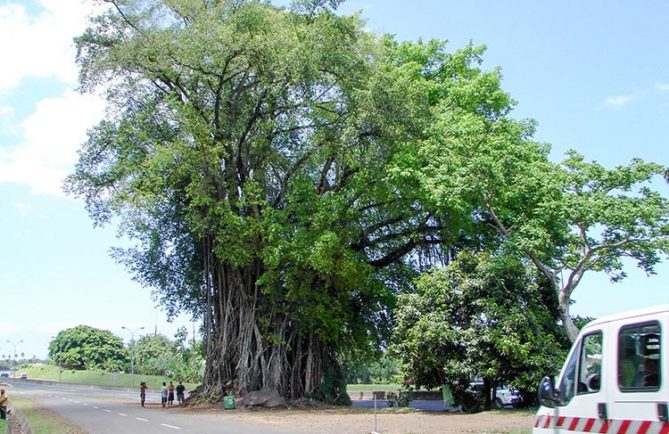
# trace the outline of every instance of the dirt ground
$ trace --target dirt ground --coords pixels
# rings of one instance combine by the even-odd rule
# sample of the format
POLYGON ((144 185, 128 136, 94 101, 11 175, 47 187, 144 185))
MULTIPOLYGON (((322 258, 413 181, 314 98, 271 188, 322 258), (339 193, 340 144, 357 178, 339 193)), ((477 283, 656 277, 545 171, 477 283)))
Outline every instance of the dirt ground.
MULTIPOLYGON (((502 433, 525 434, 530 433, 533 420, 533 412, 505 410, 473 414, 431 413, 407 409, 385 409, 377 411, 376 422, 376 432, 384 434, 444 434, 467 433, 502 433)), ((262 426, 269 426, 297 434, 368 434, 375 431, 375 418, 373 410, 352 409, 309 409, 244 411, 240 410, 228 411, 217 410, 221 417, 262 426)))

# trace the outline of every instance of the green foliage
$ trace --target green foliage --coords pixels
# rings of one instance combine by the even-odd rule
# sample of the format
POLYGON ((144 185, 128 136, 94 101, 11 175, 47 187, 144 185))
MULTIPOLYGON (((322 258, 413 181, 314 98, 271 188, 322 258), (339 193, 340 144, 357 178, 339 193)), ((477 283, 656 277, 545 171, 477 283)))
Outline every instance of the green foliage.
POLYGON ((511 255, 494 256, 484 253, 474 254, 464 250, 456 260, 443 270, 435 270, 416 281, 416 293, 401 295, 396 312, 393 349, 402 361, 405 375, 413 379, 415 384, 436 387, 442 384, 450 384, 455 396, 464 393, 473 377, 480 376, 494 383, 503 383, 526 389, 534 388, 544 374, 557 370, 564 356, 565 342, 557 327, 557 306, 550 290, 535 274, 529 273, 523 263, 511 255))
POLYGON ((409 407, 412 400, 413 387, 404 383, 403 387, 395 392, 391 392, 387 394, 387 403, 389 408, 397 407, 398 408, 409 407))
POLYGON ((588 316, 584 317, 579 316, 575 316, 573 319, 575 325, 580 329, 581 329, 586 325, 592 321, 596 319, 588 316))
POLYGON ((324 373, 322 383, 319 385, 315 394, 315 398, 330 404, 347 406, 351 406, 351 400, 346 390, 347 383, 338 364, 333 360, 332 360, 324 365, 324 373))
MULTIPOLYGON (((395 295, 409 289, 412 278, 434 265, 449 262, 458 251, 468 248, 528 256, 560 297, 564 323, 569 322, 568 299, 586 269, 602 270, 621 277, 619 257, 632 256, 649 272, 657 262, 667 234, 665 200, 649 189, 630 190, 663 168, 641 162, 609 172, 572 154, 562 166, 548 162, 548 147, 531 140, 535 123, 510 119, 514 101, 501 88, 501 71, 480 69, 485 47, 468 46, 448 54, 442 41, 398 43, 392 37, 370 34, 358 17, 333 14, 339 0, 296 0, 290 10, 257 1, 128 0, 92 19, 89 28, 76 39, 81 90, 106 89, 109 106, 107 117, 89 132, 74 173, 66 180, 66 191, 84 199, 95 225, 119 221, 121 233, 136 242, 129 249, 114 249, 114 255, 144 285, 152 287, 170 315, 184 310, 205 319, 209 368, 204 382, 218 393, 230 381, 244 391, 269 385, 291 395, 313 393, 320 382, 320 363, 302 364, 305 352, 325 360, 365 353, 387 346, 395 295), (560 295, 557 278, 563 269, 572 272, 560 295), (272 376, 259 361, 291 366, 272 366, 272 376)), ((192 376, 200 360, 182 351, 183 375, 192 376)), ((499 336, 499 352, 526 351, 511 338, 499 336)))
POLYGON ((130 356, 121 339, 110 332, 84 325, 83 325, 61 331, 49 344, 49 356, 53 363, 65 368, 99 370, 114 372, 122 371, 130 360, 130 356))
POLYGON ((378 384, 388 384, 395 383, 402 380, 400 373, 399 361, 387 352, 383 352, 380 356, 374 354, 368 357, 352 360, 347 362, 344 367, 346 372, 346 380, 348 384, 367 384, 371 383, 378 384))
MULTIPOLYGON (((162 382, 176 379, 162 375, 156 376, 143 374, 138 376, 137 372, 134 376, 129 372, 109 372, 97 370, 92 371, 88 370, 65 370, 58 366, 54 365, 38 365, 29 365, 23 369, 30 379, 56 381, 64 383, 122 387, 127 388, 137 387, 140 381, 146 381, 150 388, 159 388, 162 382)), ((201 384, 200 380, 193 382, 183 382, 189 391, 201 384)))
MULTIPOLYGON (((332 14, 337 1, 301 1, 293 12, 255 1, 190 2, 192 1, 128 1, 97 17, 77 40, 82 90, 105 84, 110 105, 107 118, 90 132, 77 165, 65 186, 70 193, 84 198, 95 224, 105 224, 118 216, 123 234, 137 241, 133 248, 114 252, 142 284, 156 288, 161 302, 171 311, 184 310, 212 319, 208 359, 219 370, 210 376, 212 383, 234 373, 254 383, 241 388, 259 387, 267 379, 257 365, 241 366, 255 360, 300 361, 300 355, 273 356, 274 348, 289 352, 300 351, 299 339, 328 350, 327 358, 351 351, 366 351, 385 340, 393 291, 404 287, 409 272, 437 261, 442 255, 438 245, 450 239, 449 224, 457 221, 437 215, 428 195, 388 173, 432 123, 432 109, 450 86, 434 86, 435 75, 466 82, 473 76, 461 58, 478 55, 474 48, 447 57, 442 42, 403 44, 367 33, 360 19, 332 14), (230 335, 223 332, 245 321, 233 316, 248 315, 254 323, 230 335), (223 303, 230 315, 213 304, 229 296, 223 303), (244 338, 253 342, 253 348, 237 345, 244 338), (253 339, 234 335, 254 332, 253 339), (240 354, 236 351, 254 351, 258 354, 240 354)), ((281 387, 300 387, 290 379, 281 378, 281 387)), ((292 367, 280 368, 287 376, 292 367)))
POLYGON ((171 377, 179 381, 197 382, 201 381, 204 363, 201 350, 201 344, 196 345, 196 347, 188 346, 186 341, 187 333, 184 326, 177 331, 174 342, 162 335, 144 335, 135 344, 135 371, 141 374, 160 376, 169 371, 171 377))
MULTIPOLYGON (((576 331, 569 316, 570 298, 586 271, 604 271, 616 282, 625 276, 623 258, 630 258, 648 274, 668 251, 669 233, 669 201, 647 185, 667 170, 660 165, 635 159, 628 165, 607 169, 595 162, 586 162, 583 156, 571 150, 561 165, 548 161, 548 146, 531 141, 535 123, 528 121, 517 121, 507 117, 513 102, 499 90, 499 74, 495 72, 475 72, 470 80, 457 82, 436 108, 435 121, 430 127, 427 139, 420 142, 418 151, 412 159, 398 160, 395 176, 417 184, 444 211, 462 218, 462 226, 480 234, 494 227, 499 241, 522 253, 546 276, 561 304, 561 318, 569 336, 574 339, 576 331), (479 96, 478 100, 468 100, 475 95, 479 96)), ((475 51, 471 51, 463 64, 479 61, 475 51)))

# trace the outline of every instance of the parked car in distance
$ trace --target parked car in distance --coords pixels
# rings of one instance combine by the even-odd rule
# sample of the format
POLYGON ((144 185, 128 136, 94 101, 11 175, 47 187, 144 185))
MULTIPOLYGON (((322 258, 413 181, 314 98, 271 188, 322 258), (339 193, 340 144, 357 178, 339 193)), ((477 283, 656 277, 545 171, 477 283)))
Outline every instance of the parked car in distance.
POLYGON ((26 380, 28 378, 27 374, 23 373, 21 374, 20 375, 20 379, 26 380))
POLYGON ((510 389, 503 385, 497 387, 496 394, 496 404, 495 402, 497 408, 503 408, 508 405, 515 407, 513 408, 520 406, 522 403, 522 397, 519 391, 514 389, 510 389))
MULTIPOLYGON (((501 385, 496 387, 496 390, 494 406, 499 409, 502 409, 508 406, 519 407, 522 403, 522 396, 518 390, 510 389, 506 385, 501 385)), ((478 395, 478 399, 482 402, 483 398, 482 396, 483 390, 483 382, 476 381, 469 384, 471 385, 469 390, 478 395)))
POLYGON ((5 372, 1 373, 0 372, 0 377, 7 378, 9 378, 9 373, 5 372))

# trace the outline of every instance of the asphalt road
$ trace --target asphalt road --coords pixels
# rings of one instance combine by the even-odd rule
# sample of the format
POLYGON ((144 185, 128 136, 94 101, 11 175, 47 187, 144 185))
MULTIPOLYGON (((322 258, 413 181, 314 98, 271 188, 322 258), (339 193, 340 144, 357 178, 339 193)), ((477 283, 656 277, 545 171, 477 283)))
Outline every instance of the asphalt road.
MULTIPOLYGON (((412 400, 409 405, 412 408, 430 412, 440 412, 447 411, 444 402, 439 400, 412 400)), ((374 400, 352 400, 352 406, 355 408, 374 409, 374 400)), ((387 400, 376 400, 376 408, 380 409, 389 407, 388 406, 387 400)))
POLYGON ((62 416, 90 433, 97 434, 120 434, 125 433, 160 434, 181 432, 199 434, 212 434, 216 433, 235 434, 289 434, 285 431, 242 423, 224 414, 209 415, 187 412, 177 406, 170 408, 162 408, 159 394, 153 393, 147 394, 146 408, 142 408, 139 403, 139 393, 112 391, 69 385, 32 384, 28 382, 13 382, 7 389, 10 400, 13 395, 24 396, 39 402, 44 407, 62 416))

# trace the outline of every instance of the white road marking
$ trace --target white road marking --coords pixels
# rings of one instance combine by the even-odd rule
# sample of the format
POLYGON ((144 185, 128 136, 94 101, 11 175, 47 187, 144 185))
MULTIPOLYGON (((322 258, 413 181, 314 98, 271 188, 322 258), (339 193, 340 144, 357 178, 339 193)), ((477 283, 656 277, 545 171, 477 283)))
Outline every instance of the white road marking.
POLYGON ((104 409, 105 412, 112 413, 112 411, 107 409, 104 409))
POLYGON ((128 415, 124 413, 119 413, 121 412, 117 413, 121 416, 125 416, 124 417, 128 415))
POLYGON ((136 417, 137 420, 145 422, 148 422, 148 419, 140 418, 141 417, 136 417))
POLYGON ((88 406, 90 404, 86 403, 81 404, 84 406, 88 406))
POLYGON ((178 430, 181 428, 179 427, 178 427, 162 423, 160 425, 170 428, 178 430))
POLYGON ((99 409, 99 407, 95 406, 92 407, 95 409, 99 409))

